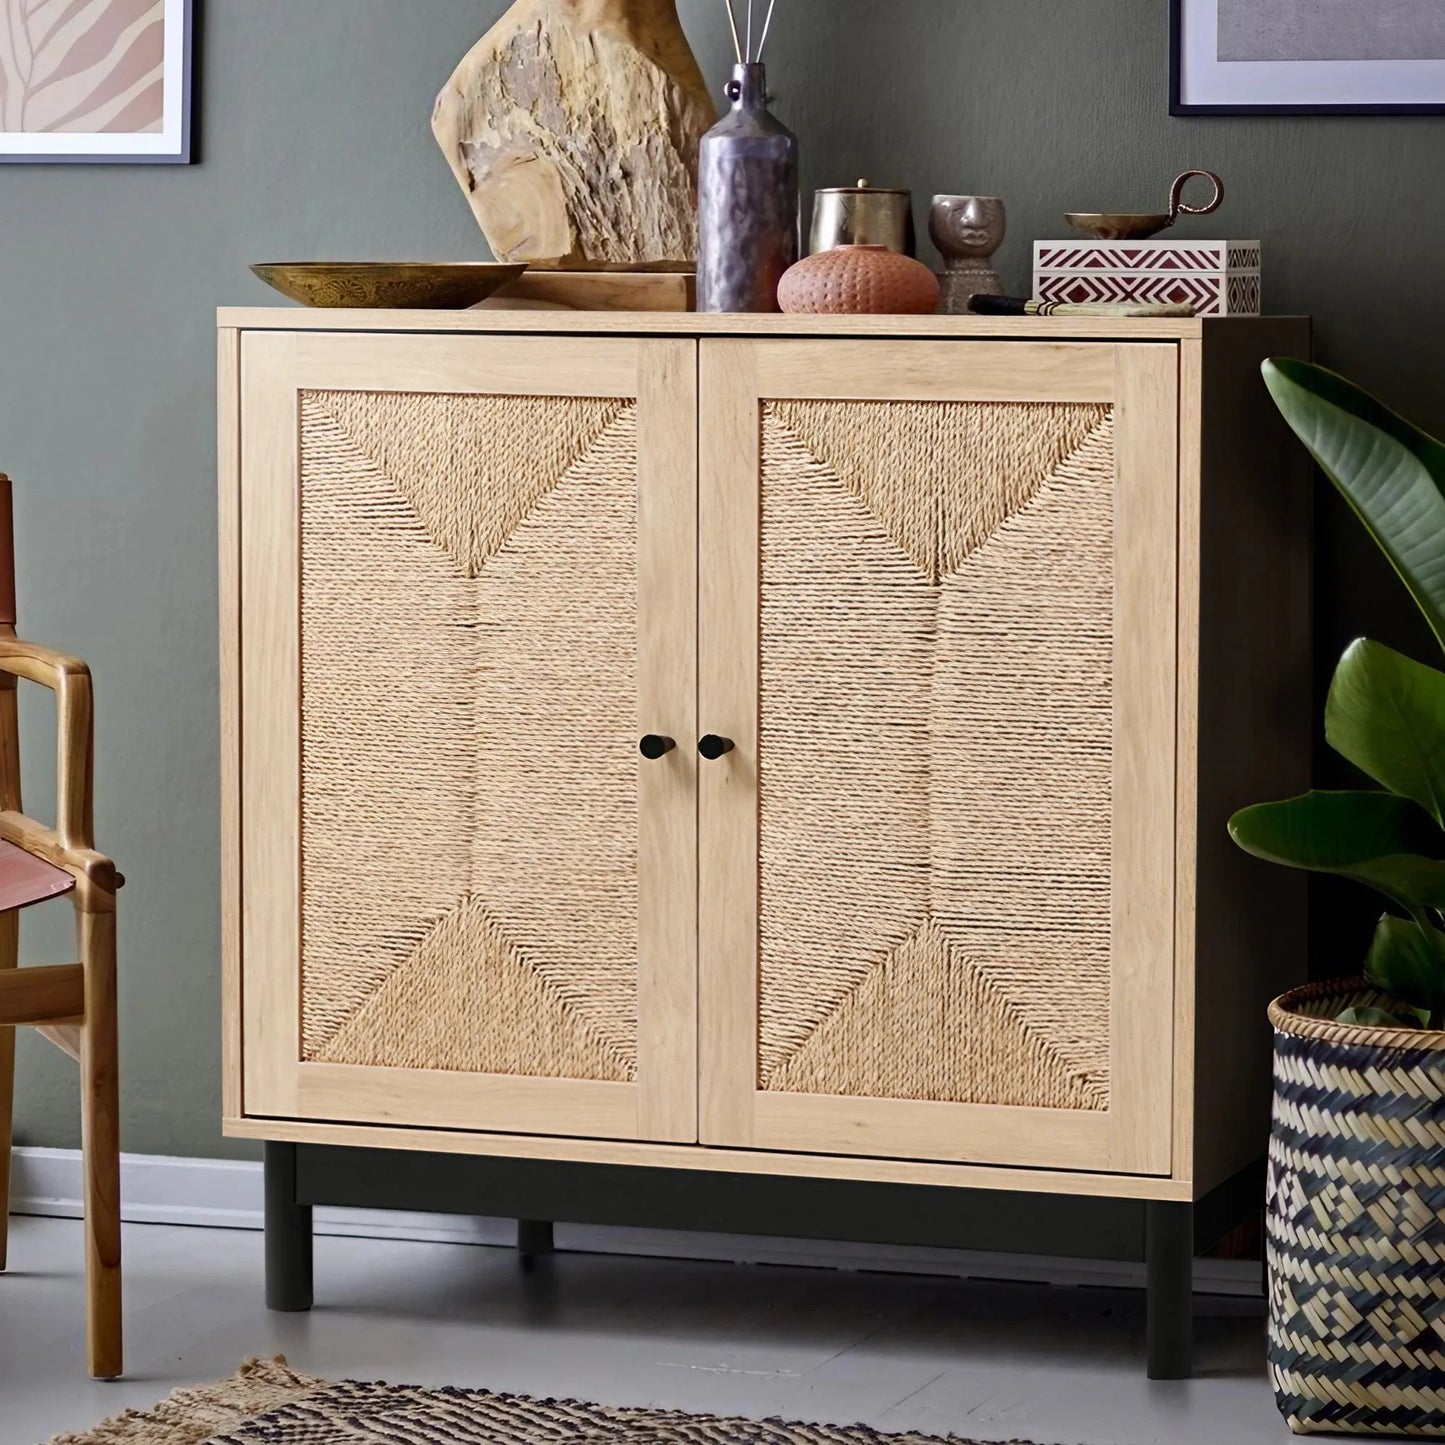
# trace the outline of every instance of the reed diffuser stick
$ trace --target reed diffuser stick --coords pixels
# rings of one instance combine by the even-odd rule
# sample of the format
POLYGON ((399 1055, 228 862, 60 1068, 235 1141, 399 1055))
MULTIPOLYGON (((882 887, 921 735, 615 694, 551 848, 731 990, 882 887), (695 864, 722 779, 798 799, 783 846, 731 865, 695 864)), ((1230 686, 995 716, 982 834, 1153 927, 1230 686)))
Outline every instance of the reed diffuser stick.
POLYGON ((747 6, 746 29, 746 56, 748 64, 753 62, 752 38, 753 34, 753 0, 746 0, 747 6))
POLYGON ((763 53, 768 37, 776 3, 776 0, 770 0, 763 25, 755 59, 761 63, 763 53))
POLYGON ((743 63, 743 55, 740 37, 736 19, 733 8, 733 0, 724 0, 728 16, 732 38, 734 45, 736 57, 739 64, 743 63))

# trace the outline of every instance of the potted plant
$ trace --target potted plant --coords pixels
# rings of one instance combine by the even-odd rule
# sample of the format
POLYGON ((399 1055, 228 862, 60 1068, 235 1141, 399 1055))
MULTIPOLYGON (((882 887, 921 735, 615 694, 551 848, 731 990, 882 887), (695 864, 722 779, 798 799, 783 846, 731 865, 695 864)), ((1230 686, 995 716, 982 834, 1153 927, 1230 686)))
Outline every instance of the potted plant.
MULTIPOLYGON (((1262 859, 1356 880, 1386 900, 1358 979, 1305 986, 1282 996, 1269 1009, 1275 1040, 1275 1090, 1267 1205, 1270 1370, 1280 1408, 1295 1433, 1445 1434, 1445 673, 1363 638, 1348 647, 1333 677, 1325 712, 1326 741, 1377 785, 1369 790, 1326 792, 1245 808, 1228 825, 1236 842, 1262 859)), ((1383 550, 1445 648, 1445 448, 1339 376, 1307 363, 1281 359, 1264 364, 1266 383, 1283 415, 1383 550)))

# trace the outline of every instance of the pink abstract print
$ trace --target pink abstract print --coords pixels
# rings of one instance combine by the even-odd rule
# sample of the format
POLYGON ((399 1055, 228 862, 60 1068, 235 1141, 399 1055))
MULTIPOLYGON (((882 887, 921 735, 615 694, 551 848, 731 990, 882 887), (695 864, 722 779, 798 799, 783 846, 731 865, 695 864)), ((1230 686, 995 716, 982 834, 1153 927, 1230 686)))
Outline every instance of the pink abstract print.
POLYGON ((0 0, 0 133, 141 135, 161 132, 164 118, 165 0, 0 0))

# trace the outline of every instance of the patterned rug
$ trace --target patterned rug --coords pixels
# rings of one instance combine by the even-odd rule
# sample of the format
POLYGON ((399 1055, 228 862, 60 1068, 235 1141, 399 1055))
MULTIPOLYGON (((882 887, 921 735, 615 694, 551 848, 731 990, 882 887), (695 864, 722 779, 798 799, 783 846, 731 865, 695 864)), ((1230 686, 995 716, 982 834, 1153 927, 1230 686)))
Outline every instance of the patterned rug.
POLYGON ((335 1383, 300 1375, 279 1358, 247 1361, 235 1377, 215 1384, 179 1390, 150 1411, 130 1411, 88 1433, 57 1436, 50 1445, 605 1445, 856 1445, 971 1445, 954 1437, 881 1432, 859 1425, 845 1427, 719 1417, 528 1398, 460 1388, 427 1388, 347 1381, 335 1383))

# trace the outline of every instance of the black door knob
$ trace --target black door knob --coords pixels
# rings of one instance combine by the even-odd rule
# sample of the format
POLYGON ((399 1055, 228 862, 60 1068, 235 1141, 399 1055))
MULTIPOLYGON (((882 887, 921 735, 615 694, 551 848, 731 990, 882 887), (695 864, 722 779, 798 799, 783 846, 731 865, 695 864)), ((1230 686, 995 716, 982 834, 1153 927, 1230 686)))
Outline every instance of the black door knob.
POLYGON ((732 740, 715 734, 707 734, 700 739, 698 746, 700 754, 707 760, 716 760, 733 750, 735 745, 732 740))
POLYGON ((652 760, 660 759, 676 747, 675 739, 661 735, 649 734, 640 739, 639 750, 643 757, 652 760))

